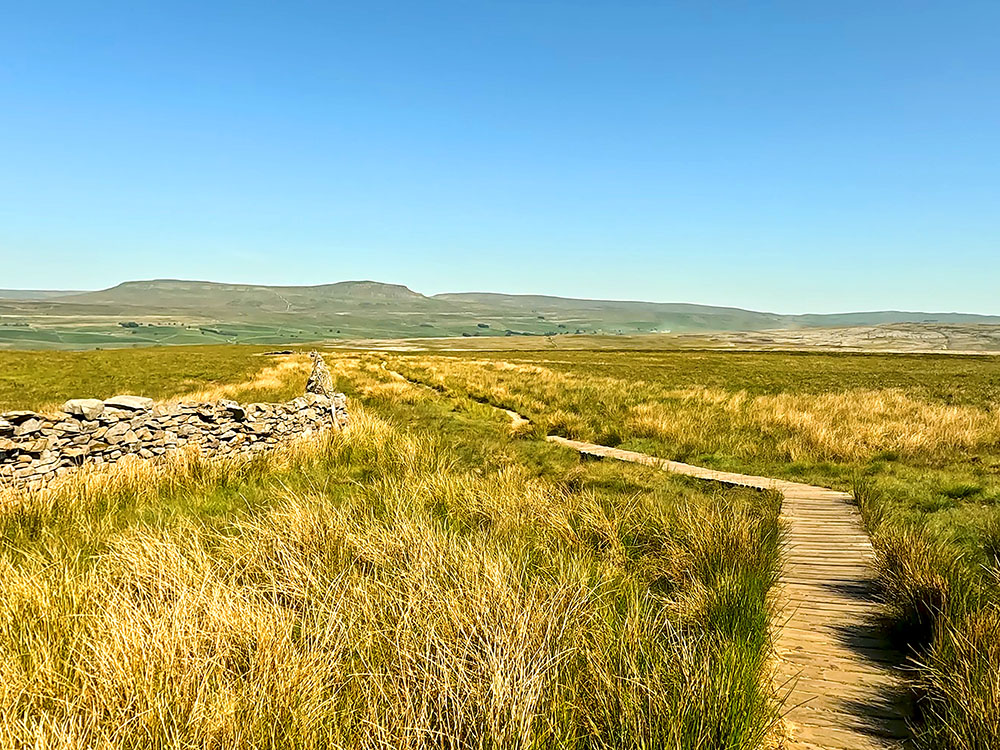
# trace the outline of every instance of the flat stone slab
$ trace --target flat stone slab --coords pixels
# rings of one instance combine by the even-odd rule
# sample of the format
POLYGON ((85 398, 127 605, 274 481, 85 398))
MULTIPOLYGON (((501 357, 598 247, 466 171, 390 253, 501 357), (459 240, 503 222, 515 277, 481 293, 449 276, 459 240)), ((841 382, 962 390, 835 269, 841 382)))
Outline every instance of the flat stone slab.
POLYGON ((146 411, 152 409, 154 403, 153 399, 144 397, 129 395, 119 395, 102 401, 105 407, 136 411, 146 411))
POLYGON ((32 411, 21 411, 10 411, 0 414, 0 418, 11 424, 17 425, 28 420, 41 416, 32 411))
POLYGON ((62 409, 65 413, 81 417, 87 420, 94 420, 104 411, 105 403, 99 399, 92 398, 88 399, 73 399, 69 400, 63 405, 62 409))

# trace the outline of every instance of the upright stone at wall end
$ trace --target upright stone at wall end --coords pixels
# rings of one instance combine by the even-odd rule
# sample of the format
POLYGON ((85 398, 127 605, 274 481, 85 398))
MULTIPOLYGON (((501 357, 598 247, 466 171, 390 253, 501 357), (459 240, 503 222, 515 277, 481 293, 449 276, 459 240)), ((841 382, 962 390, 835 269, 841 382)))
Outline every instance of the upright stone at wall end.
POLYGON ((335 391, 332 376, 324 361, 323 357, 316 351, 312 351, 309 355, 313 361, 313 366, 312 371, 306 385, 306 393, 314 394, 324 396, 328 398, 333 398, 335 391))

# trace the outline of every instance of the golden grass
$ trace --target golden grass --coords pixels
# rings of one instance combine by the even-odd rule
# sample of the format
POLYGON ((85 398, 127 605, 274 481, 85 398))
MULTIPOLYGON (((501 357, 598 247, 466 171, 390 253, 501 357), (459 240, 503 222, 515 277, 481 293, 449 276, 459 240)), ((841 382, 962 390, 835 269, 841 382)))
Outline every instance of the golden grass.
MULTIPOLYGON (((587 474, 607 467, 580 469, 571 483, 547 479, 513 460, 489 470, 467 466, 427 432, 406 431, 357 406, 348 430, 302 441, 254 460, 209 461, 189 452, 152 462, 125 461, 111 471, 85 470, 52 491, 9 495, 0 507, 0 529, 6 542, 0 553, 0 746, 44 748, 284 747, 315 748, 717 747, 717 739, 743 747, 761 743, 774 721, 766 671, 766 591, 773 579, 776 506, 688 490, 638 493, 628 498, 585 488, 587 474), (212 502, 227 504, 223 515, 199 515, 212 502)), ((334 367, 373 403, 405 407, 432 397, 355 360, 334 367)))
MULTIPOLYGON (((646 401, 631 407, 624 426, 636 435, 677 443, 710 443, 709 431, 737 434, 742 431, 753 431, 758 436, 774 436, 777 450, 792 460, 863 460, 883 451, 910 456, 932 456, 950 452, 993 448, 1000 443, 1000 408, 988 411, 976 407, 934 404, 920 401, 898 390, 860 390, 814 395, 784 394, 751 397, 740 391, 732 393, 716 389, 688 389, 668 392, 656 401, 646 401)), ((737 455, 750 455, 759 450, 763 441, 758 438, 735 447, 737 455)))
MULTIPOLYGON (((800 388, 789 371, 808 379, 813 374, 795 361, 761 358, 760 367, 775 363, 786 370, 758 374, 739 361, 744 376, 725 388, 711 369, 727 363, 708 357, 701 375, 714 385, 690 385, 691 377, 645 365, 642 355, 623 355, 624 363, 590 372, 585 358, 548 364, 409 355, 391 357, 392 366, 435 387, 530 415, 540 430, 603 443, 633 442, 633 446, 671 458, 715 461, 738 470, 791 476, 833 486, 854 483, 876 547, 881 584, 894 637, 904 652, 915 655, 911 666, 924 721, 916 728, 922 747, 973 750, 996 747, 1000 665, 996 651, 1000 595, 997 552, 1000 547, 1000 517, 995 508, 1000 489, 995 477, 1000 461, 1000 409, 990 372, 980 372, 974 381, 964 370, 948 381, 949 367, 936 360, 926 363, 934 372, 928 383, 912 382, 910 387, 877 387, 881 367, 901 380, 897 362, 858 358, 852 373, 843 358, 830 361, 853 385, 847 388, 828 382, 826 391, 816 392, 813 380, 800 388)), ((698 612, 726 587, 720 583, 713 591, 690 585, 672 602, 679 612, 698 612)), ((691 367, 699 367, 699 357, 690 357, 691 367)))
POLYGON ((248 394, 260 399, 260 394, 283 393, 287 391, 290 383, 304 383, 311 370, 311 361, 306 354, 284 355, 276 364, 265 367, 244 382, 220 384, 187 392, 169 400, 174 401, 202 401, 207 402, 225 399, 244 400, 248 394))
POLYGON ((541 366, 480 359, 438 359, 412 356, 394 360, 395 366, 425 382, 501 406, 516 409, 552 431, 583 439, 594 439, 613 422, 627 436, 656 439, 675 447, 680 456, 690 452, 724 452, 743 457, 755 457, 765 450, 787 461, 865 460, 883 451, 919 458, 1000 447, 1000 406, 950 405, 923 401, 898 389, 857 389, 821 394, 785 393, 752 396, 735 383, 732 390, 702 387, 672 388, 638 378, 625 380, 556 370, 541 366))

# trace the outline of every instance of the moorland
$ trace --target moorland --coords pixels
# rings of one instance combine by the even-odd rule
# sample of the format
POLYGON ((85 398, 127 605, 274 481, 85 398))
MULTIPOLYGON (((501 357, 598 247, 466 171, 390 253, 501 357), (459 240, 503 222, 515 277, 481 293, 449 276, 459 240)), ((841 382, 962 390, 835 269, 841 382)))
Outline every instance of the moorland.
MULTIPOLYGON (((874 543, 887 620, 881 624, 907 656, 916 742, 925 749, 994 747, 1000 722, 1000 369, 992 356, 613 350, 382 352, 338 350, 327 355, 339 388, 351 396, 352 429, 248 463, 215 462, 188 456, 107 476, 86 474, 54 493, 7 497, 0 511, 3 538, 0 649, 4 743, 56 747, 254 746, 259 747, 766 747, 782 737, 782 697, 769 679, 781 522, 778 496, 708 484, 628 465, 587 462, 539 438, 554 433, 721 469, 758 473, 847 490, 857 498, 874 543), (532 421, 515 429, 496 407, 515 410, 532 421)), ((125 389, 160 399, 202 394, 277 401, 300 391, 308 370, 304 356, 266 356, 263 348, 227 346, 90 352, 0 352, 0 408, 44 408, 70 395, 107 396, 125 389)))

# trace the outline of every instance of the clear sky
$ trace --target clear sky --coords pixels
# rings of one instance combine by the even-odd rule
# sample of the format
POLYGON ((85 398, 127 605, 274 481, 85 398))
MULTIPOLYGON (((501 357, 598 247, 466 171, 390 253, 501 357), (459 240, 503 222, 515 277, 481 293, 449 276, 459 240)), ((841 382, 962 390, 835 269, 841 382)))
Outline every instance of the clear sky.
POLYGON ((88 1, 59 2, 4 2, 0 19, 0 287, 97 288, 136 278, 171 277, 260 283, 309 284, 363 278, 402 283, 424 293, 478 290, 725 304, 783 313, 885 308, 1000 313, 1000 3, 951 1, 636 2, 627 0, 414 2, 88 1))

